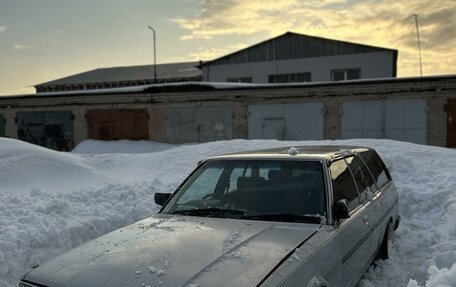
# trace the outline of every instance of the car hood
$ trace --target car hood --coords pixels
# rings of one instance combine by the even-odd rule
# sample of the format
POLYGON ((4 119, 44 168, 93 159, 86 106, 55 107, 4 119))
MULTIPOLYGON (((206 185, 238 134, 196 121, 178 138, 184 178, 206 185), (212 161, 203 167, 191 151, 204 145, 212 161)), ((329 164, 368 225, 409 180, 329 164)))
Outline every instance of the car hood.
POLYGON ((53 287, 138 286, 256 286, 285 258, 298 246, 317 232, 320 225, 211 218, 158 214, 93 240, 39 266, 23 277, 25 281, 53 287))

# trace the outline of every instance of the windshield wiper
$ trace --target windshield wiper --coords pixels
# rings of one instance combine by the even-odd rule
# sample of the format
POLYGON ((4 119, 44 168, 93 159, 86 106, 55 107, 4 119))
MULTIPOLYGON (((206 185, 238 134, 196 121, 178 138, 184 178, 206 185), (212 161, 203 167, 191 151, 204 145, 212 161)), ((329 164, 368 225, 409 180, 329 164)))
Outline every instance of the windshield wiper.
POLYGON ((321 218, 316 216, 303 215, 287 213, 283 213, 281 214, 269 214, 251 215, 239 217, 241 219, 246 219, 270 221, 292 222, 318 223, 319 225, 321 222, 321 218))
POLYGON ((240 215, 244 215, 244 211, 240 210, 225 209, 212 207, 212 208, 191 209, 187 210, 177 210, 172 213, 173 214, 177 214, 188 215, 193 216, 191 215, 199 216, 203 215, 208 216, 219 215, 235 215, 239 216, 240 215))

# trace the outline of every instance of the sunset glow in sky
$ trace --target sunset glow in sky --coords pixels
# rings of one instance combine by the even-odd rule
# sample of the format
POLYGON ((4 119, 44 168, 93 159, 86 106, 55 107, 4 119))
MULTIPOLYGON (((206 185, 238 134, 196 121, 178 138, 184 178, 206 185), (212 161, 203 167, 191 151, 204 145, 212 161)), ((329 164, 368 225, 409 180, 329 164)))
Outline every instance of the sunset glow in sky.
POLYGON ((153 64, 153 50, 152 33, 146 26, 151 25, 157 32, 157 63, 163 63, 212 59, 281 34, 287 31, 395 49, 399 49, 398 77, 419 76, 419 67, 415 25, 413 14, 419 15, 424 75, 456 74, 456 1, 452 0, 326 0, 248 0, 128 0, 0 0, 0 95, 34 93, 33 85, 93 69, 104 67, 153 64))

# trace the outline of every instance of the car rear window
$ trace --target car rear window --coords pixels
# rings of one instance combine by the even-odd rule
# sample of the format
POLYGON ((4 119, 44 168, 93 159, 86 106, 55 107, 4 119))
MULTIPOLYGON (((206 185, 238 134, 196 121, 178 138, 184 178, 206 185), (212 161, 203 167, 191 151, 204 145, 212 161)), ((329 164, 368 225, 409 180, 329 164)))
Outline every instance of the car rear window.
POLYGON ((336 202, 342 199, 346 199, 349 203, 348 207, 350 212, 360 205, 360 203, 358 195, 358 191, 353 177, 345 161, 346 160, 341 159, 333 162, 330 167, 334 198, 336 202))
POLYGON ((376 186, 366 166, 358 156, 350 157, 345 159, 349 166, 355 179, 362 201, 366 201, 369 197, 376 190, 376 186))
POLYGON ((375 181, 378 188, 382 187, 384 185, 390 181, 391 181, 391 177, 390 174, 381 158, 379 156, 375 151, 371 150, 367 150, 360 153, 360 155, 363 160, 366 164, 370 171, 375 181))

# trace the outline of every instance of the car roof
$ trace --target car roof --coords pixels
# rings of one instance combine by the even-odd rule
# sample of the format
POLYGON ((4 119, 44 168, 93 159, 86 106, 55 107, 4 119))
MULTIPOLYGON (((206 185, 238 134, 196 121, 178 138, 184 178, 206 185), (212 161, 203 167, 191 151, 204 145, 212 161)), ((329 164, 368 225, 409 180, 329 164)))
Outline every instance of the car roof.
POLYGON ((331 145, 308 145, 310 146, 283 147, 277 148, 253 150, 233 153, 211 157, 206 160, 216 160, 227 159, 231 160, 238 159, 295 159, 318 160, 322 160, 346 156, 347 154, 351 154, 362 151, 371 150, 371 148, 355 146, 331 145))

